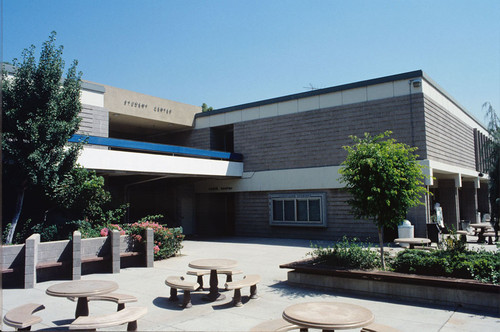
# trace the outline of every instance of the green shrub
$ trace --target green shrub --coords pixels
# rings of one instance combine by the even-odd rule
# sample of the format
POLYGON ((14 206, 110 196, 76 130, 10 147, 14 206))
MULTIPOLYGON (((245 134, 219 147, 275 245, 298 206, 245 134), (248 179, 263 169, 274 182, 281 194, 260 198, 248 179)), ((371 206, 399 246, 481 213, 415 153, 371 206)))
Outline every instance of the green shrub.
POLYGON ((451 277, 458 278, 473 279, 498 284, 500 281, 500 252, 495 252, 462 250, 458 251, 456 248, 452 250, 438 250, 432 251, 410 250, 406 250, 399 252, 391 264, 391 268, 396 272, 451 277))
POLYGON ((71 222, 75 227, 76 229, 80 231, 82 238, 87 238, 100 237, 101 235, 100 233, 102 226, 93 224, 87 220, 80 220, 71 222))
POLYGON ((447 275, 451 272, 449 262, 444 258, 434 254, 434 252, 419 250, 405 250, 400 252, 392 262, 391 266, 396 272, 431 275, 438 276, 443 275, 447 275))
POLYGON ((371 247, 361 242, 356 238, 349 240, 345 235, 340 243, 336 243, 331 247, 329 246, 325 248, 316 246, 313 246, 314 250, 310 253, 307 254, 311 256, 318 262, 337 267, 361 269, 366 270, 377 268, 381 266, 380 258, 376 251, 372 250, 371 247))

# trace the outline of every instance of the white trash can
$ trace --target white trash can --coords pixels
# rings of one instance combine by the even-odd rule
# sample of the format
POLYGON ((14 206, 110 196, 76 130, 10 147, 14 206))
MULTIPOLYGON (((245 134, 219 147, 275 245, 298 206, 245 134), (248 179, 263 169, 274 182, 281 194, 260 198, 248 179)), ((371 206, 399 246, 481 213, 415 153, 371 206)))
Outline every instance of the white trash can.
MULTIPOLYGON (((409 220, 403 220, 403 222, 399 225, 398 226, 398 238, 414 238, 414 227, 409 220)), ((409 244, 400 244, 401 247, 405 247, 405 248, 409 247, 409 244)))

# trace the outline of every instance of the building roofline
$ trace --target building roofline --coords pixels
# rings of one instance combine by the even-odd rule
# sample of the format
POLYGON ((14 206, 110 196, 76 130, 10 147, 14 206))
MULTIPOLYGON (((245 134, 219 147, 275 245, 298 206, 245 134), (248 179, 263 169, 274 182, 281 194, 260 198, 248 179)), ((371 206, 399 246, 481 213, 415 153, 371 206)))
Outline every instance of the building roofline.
POLYGON ((463 106, 442 87, 430 77, 427 74, 423 73, 422 77, 432 86, 441 93, 448 99, 457 107, 461 110, 474 121, 485 130, 488 131, 488 130, 487 126, 480 121, 463 106))
POLYGON ((282 102, 302 98, 316 96, 339 91, 357 88, 394 81, 408 79, 418 77, 423 77, 424 74, 422 70, 414 71, 367 80, 351 83, 325 88, 299 93, 264 100, 218 109, 211 111, 197 114, 197 117, 207 116, 244 109, 282 102))
POLYGON ((420 77, 426 80, 427 82, 441 93, 475 122, 486 130, 487 130, 486 126, 468 111, 449 94, 444 89, 425 73, 421 69, 413 71, 361 81, 320 89, 299 93, 253 102, 217 109, 207 112, 196 114, 196 118, 214 115, 234 111, 277 103, 297 99, 321 95, 329 93, 352 89, 396 81, 420 77))

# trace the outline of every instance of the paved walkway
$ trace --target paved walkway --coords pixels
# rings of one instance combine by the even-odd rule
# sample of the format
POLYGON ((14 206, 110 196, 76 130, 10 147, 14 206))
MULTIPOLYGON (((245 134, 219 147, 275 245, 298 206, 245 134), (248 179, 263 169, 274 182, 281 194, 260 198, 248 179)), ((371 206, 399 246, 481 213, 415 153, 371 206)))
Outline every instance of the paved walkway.
MULTIPOLYGON (((279 265, 304 258, 311 251, 309 241, 253 238, 227 238, 211 241, 185 241, 181 255, 163 261, 155 262, 154 268, 123 268, 119 274, 95 274, 82 276, 84 280, 94 279, 115 280, 120 286, 119 292, 136 295, 140 301, 128 305, 148 306, 148 314, 139 320, 139 331, 246 331, 263 321, 280 317, 284 308, 293 303, 322 300, 339 301, 361 305, 369 309, 374 313, 377 323, 389 325, 404 331, 500 331, 500 316, 490 313, 464 311, 458 308, 420 306, 409 303, 348 296, 335 292, 291 286, 286 284, 287 270, 279 269, 279 265), (195 292, 192 297, 193 308, 183 310, 175 304, 168 301, 169 289, 163 282, 168 275, 185 275, 190 261, 197 259, 210 257, 236 259, 244 273, 261 275, 262 280, 258 287, 259 299, 248 301, 248 287, 242 290, 244 307, 232 307, 232 292, 226 292, 226 300, 214 303, 206 303, 201 300, 202 293, 195 292)), ((63 329, 62 325, 70 323, 77 305, 65 299, 48 296, 44 293, 48 287, 60 281, 37 283, 35 289, 3 289, 3 316, 11 308, 28 302, 43 303, 47 308, 36 314, 43 318, 43 323, 34 326, 33 330, 48 330, 63 329)), ((90 315, 116 310, 116 305, 108 302, 90 302, 90 315)), ((109 330, 127 330, 124 325, 109 330)), ((224 283, 225 276, 220 276, 219 286, 224 283)), ((2 331, 13 330, 9 327, 4 325, 2 331)))

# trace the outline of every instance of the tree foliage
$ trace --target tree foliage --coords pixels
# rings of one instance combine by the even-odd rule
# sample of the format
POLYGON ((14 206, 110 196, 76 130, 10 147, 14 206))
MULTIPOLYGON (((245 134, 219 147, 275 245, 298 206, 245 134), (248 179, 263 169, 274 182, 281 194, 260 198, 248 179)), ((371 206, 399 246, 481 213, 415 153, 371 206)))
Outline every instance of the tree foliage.
POLYGON ((55 188, 53 199, 57 202, 60 207, 71 211, 76 219, 85 219, 93 221, 98 219, 104 214, 103 205, 111 201, 111 195, 108 191, 104 189, 104 178, 96 174, 95 171, 88 170, 78 165, 65 175, 55 188))
POLYGON ((213 110, 213 107, 209 107, 206 103, 203 103, 201 107, 202 107, 202 111, 203 113, 205 112, 209 112, 213 110))
POLYGON ((387 131, 372 138, 367 132, 362 139, 352 135, 351 138, 355 143, 351 146, 344 146, 347 156, 340 171, 341 179, 351 196, 348 202, 355 217, 373 220, 378 229, 382 263, 384 267, 383 252, 383 227, 393 228, 405 218, 409 208, 422 204, 420 197, 428 192, 423 185, 424 174, 422 172, 422 166, 415 160, 418 156, 414 154, 416 148, 398 142, 394 139, 388 138, 392 132, 387 131))
POLYGON ((56 33, 52 32, 48 40, 43 45, 38 62, 35 58, 35 45, 23 50, 21 62, 14 58, 13 64, 17 68, 13 77, 7 77, 6 73, 2 73, 2 101, 3 115, 2 132, 3 174, 4 184, 9 185, 17 196, 16 211, 11 221, 12 227, 6 242, 11 243, 17 222, 22 208, 25 189, 40 185, 49 196, 64 176, 73 169, 80 149, 79 145, 67 146, 67 140, 78 130, 80 119, 78 115, 81 109, 80 96, 81 73, 77 71, 77 60, 69 68, 63 82, 62 78, 65 64, 62 58, 63 47, 55 45, 56 33))
POLYGON ((497 240, 498 238, 498 234, 500 214, 500 120, 490 103, 483 103, 483 109, 486 109, 486 116, 489 120, 488 125, 488 131, 490 135, 490 139, 487 146, 488 155, 488 159, 487 163, 488 167, 489 183, 489 195, 492 211, 492 219, 495 224, 495 230, 497 233, 497 240))

